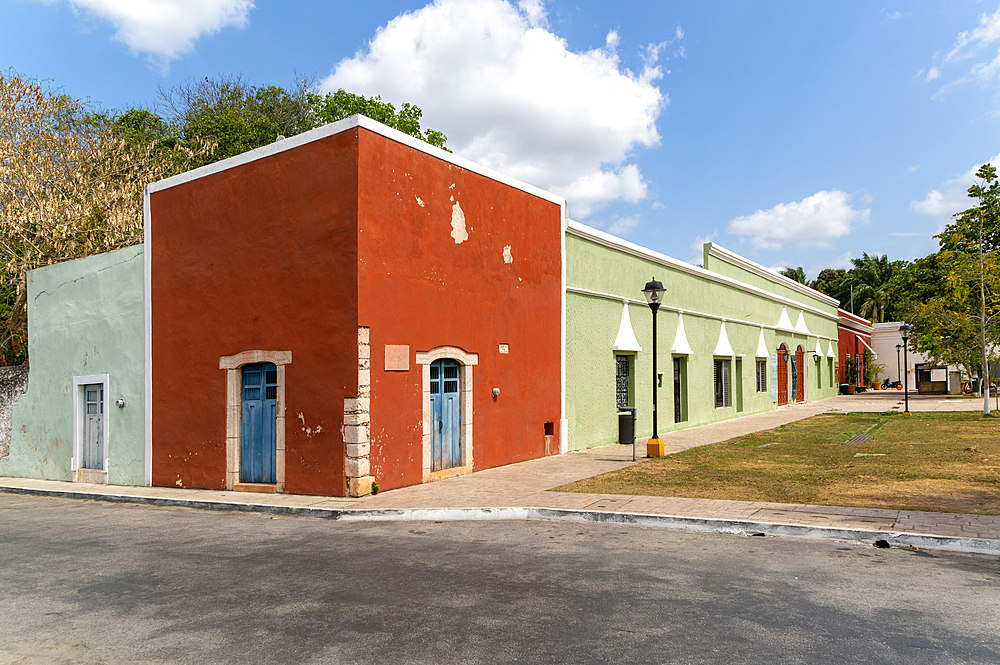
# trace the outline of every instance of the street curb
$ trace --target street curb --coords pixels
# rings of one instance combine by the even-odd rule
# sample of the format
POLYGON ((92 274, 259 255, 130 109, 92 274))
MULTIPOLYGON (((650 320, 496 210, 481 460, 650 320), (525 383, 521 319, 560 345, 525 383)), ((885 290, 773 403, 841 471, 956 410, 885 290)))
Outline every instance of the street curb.
POLYGON ((438 508, 430 509, 348 509, 305 507, 129 495, 80 491, 0 486, 0 493, 171 507, 183 507, 201 510, 228 511, 356 522, 391 521, 437 521, 524 520, 533 519, 585 523, 615 524, 753 536, 787 537, 826 540, 851 541, 874 545, 880 540, 890 547, 921 549, 1000 556, 1000 540, 972 539, 893 531, 883 531, 712 518, 531 507, 438 508))

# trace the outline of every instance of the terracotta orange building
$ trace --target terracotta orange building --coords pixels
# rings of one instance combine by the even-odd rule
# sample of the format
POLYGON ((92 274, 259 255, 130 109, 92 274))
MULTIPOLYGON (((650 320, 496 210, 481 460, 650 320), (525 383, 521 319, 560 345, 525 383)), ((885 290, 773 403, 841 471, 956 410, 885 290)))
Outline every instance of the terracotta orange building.
POLYGON ((563 360, 563 235, 566 203, 559 197, 499 175, 367 119, 357 116, 147 187, 145 211, 147 436, 153 485, 268 490, 327 495, 367 495, 374 482, 387 489, 556 453, 565 445, 563 360))
POLYGON ((873 327, 867 319, 838 308, 838 379, 841 384, 849 383, 846 370, 845 361, 851 359, 857 369, 857 382, 863 384, 865 364, 865 351, 869 351, 873 356, 877 358, 871 346, 873 327))

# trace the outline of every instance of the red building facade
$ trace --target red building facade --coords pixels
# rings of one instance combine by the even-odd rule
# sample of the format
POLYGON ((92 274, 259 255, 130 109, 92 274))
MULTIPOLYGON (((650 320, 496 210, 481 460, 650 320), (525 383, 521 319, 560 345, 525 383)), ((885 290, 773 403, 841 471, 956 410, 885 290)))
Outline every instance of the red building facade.
POLYGON ((365 118, 354 117, 149 187, 146 206, 148 431, 151 438, 153 485, 206 488, 265 489, 307 494, 360 496, 377 486, 389 489, 559 452, 562 417, 562 242, 566 204, 555 196, 496 175, 365 118), (264 468, 247 475, 248 459, 261 451, 246 442, 264 436, 264 468), (263 412, 264 435, 254 429, 263 412))
POLYGON ((858 370, 858 376, 857 383, 863 383, 865 364, 865 350, 871 351, 871 339, 873 328, 867 320, 842 309, 838 309, 838 361, 837 374, 840 384, 849 383, 846 364, 849 358, 855 364, 858 370))

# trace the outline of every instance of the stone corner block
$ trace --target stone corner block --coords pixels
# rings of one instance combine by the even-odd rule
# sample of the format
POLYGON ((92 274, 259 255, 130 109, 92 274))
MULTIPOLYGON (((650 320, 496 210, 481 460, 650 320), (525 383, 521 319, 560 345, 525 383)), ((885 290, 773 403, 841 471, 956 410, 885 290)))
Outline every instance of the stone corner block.
POLYGON ((357 478, 350 478, 348 482, 348 495, 352 497, 361 497, 371 494, 373 478, 372 476, 364 476, 357 478))

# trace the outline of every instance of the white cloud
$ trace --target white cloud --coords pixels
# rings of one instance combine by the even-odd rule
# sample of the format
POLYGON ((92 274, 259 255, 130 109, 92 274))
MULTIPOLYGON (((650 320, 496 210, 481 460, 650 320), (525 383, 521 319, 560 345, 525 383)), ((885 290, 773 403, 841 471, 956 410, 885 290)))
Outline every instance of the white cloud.
POLYGON ((67 0, 73 10, 111 23, 116 29, 115 39, 129 47, 133 54, 144 54, 165 74, 169 69, 169 63, 193 51, 195 41, 202 36, 213 34, 227 27, 243 28, 247 25, 249 12, 254 8, 254 0, 67 0))
MULTIPOLYGON (((959 33, 950 51, 942 58, 940 63, 930 67, 927 76, 927 82, 939 77, 944 66, 975 58, 986 47, 1000 41, 1000 8, 992 14, 984 13, 977 18, 977 28, 959 33)), ((961 77, 949 83, 933 96, 939 99, 947 88, 965 83, 984 85, 994 81, 1000 81, 1000 47, 992 60, 978 61, 961 77)))
MULTIPOLYGON (((944 219, 948 219, 954 214, 971 207, 975 204, 968 196, 968 188, 978 181, 975 174, 982 165, 977 163, 962 175, 946 181, 938 188, 930 190, 922 200, 913 200, 910 204, 910 209, 921 215, 944 219)), ((994 166, 1000 166, 1000 154, 989 160, 994 166)))
POLYGON ((639 227, 641 220, 638 216, 631 216, 629 217, 616 217, 612 223, 608 227, 608 232, 617 236, 626 236, 634 232, 639 227))
POLYGON ((828 247, 833 239, 847 236, 855 223, 865 224, 869 223, 870 209, 856 210, 851 207, 850 197, 841 190, 821 191, 798 202, 779 204, 768 210, 759 210, 751 215, 738 217, 732 220, 727 229, 727 233, 751 237, 754 250, 779 249, 787 242, 800 247, 828 247))
POLYGON ((689 247, 690 253, 687 259, 688 263, 703 266, 704 262, 704 243, 713 242, 718 234, 718 230, 716 229, 710 233, 703 236, 697 236, 689 247))
POLYGON ((654 83, 664 74, 656 64, 661 45, 650 45, 643 57, 644 67, 636 74, 623 66, 616 52, 618 33, 609 31, 605 46, 582 52, 571 51, 565 41, 546 29, 547 21, 542 0, 523 0, 515 5, 505 0, 438 0, 418 10, 401 14, 379 30, 364 49, 338 63, 320 85, 323 92, 341 88, 367 95, 377 94, 396 103, 411 102, 423 108, 423 125, 444 131, 454 152, 494 169, 567 197, 573 217, 584 218, 613 200, 638 201, 646 196, 646 185, 638 166, 628 160, 636 149, 658 145, 660 138, 655 122, 668 99, 654 83))

